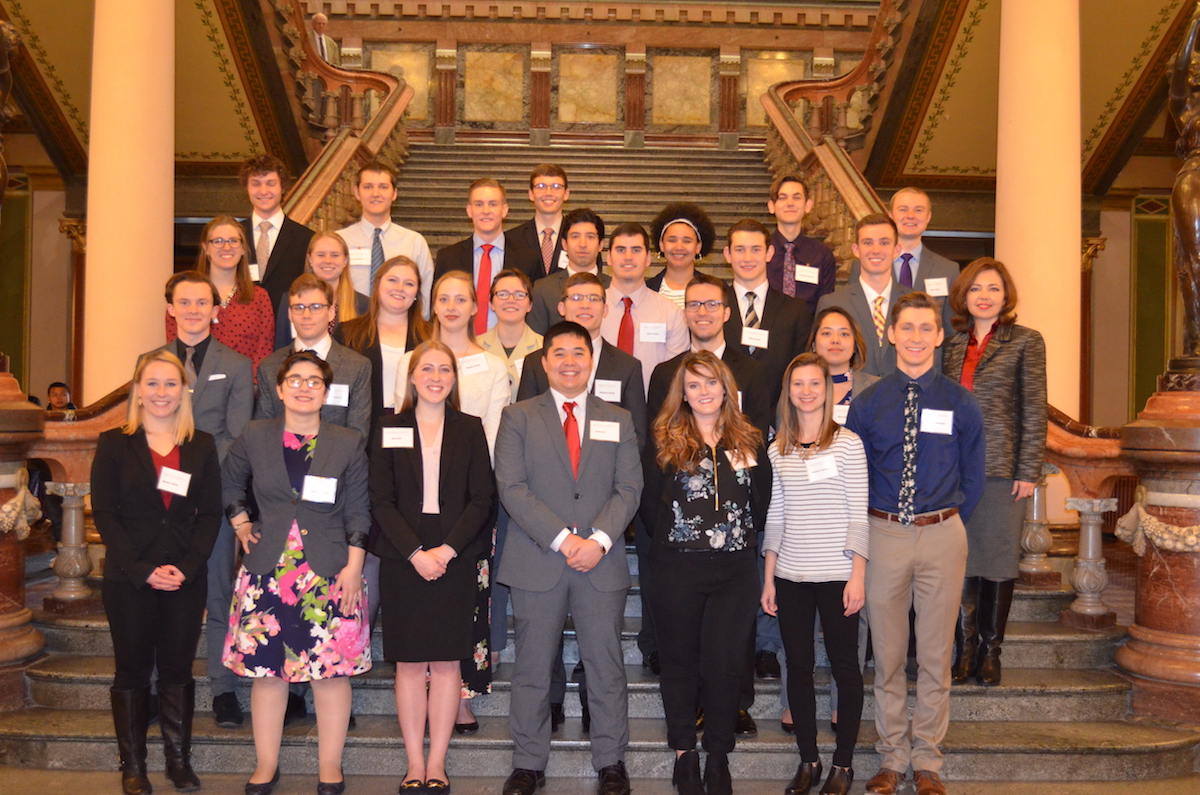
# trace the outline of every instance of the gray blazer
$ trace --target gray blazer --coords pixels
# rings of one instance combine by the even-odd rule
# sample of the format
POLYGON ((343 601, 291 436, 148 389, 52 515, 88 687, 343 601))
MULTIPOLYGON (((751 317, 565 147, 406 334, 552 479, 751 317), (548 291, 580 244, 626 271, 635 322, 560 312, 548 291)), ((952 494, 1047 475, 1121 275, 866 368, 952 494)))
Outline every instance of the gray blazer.
POLYGON ((253 475, 253 493, 259 512, 253 529, 261 535, 242 560, 247 570, 256 574, 266 574, 274 569, 284 549, 293 519, 297 522, 304 539, 305 556, 312 570, 324 578, 335 577, 348 561, 348 537, 359 533, 365 542, 371 523, 368 489, 368 463, 365 450, 366 439, 358 432, 321 420, 309 476, 337 478, 335 502, 331 504, 298 499, 293 492, 283 456, 284 418, 252 421, 232 446, 222 468, 222 495, 227 517, 231 518, 249 507, 247 487, 253 475))
POLYGON ((573 477, 565 436, 551 392, 505 407, 495 445, 496 477, 501 500, 511 518, 497 581, 509 586, 542 593, 556 587, 567 564, 564 556, 549 547, 564 528, 577 528, 578 535, 589 538, 593 529, 605 531, 614 546, 587 575, 596 590, 612 592, 630 587, 631 581, 623 545, 623 535, 638 508, 643 482, 637 438, 629 412, 592 395, 588 395, 578 478, 573 477), (596 421, 619 422, 619 443, 591 440, 591 424, 596 421))
MULTIPOLYGON (((557 309, 560 302, 563 285, 572 272, 565 268, 556 271, 536 281, 531 297, 532 308, 527 317, 527 325, 537 333, 543 335, 551 326, 563 320, 557 309)), ((601 271, 599 277, 606 290, 610 284, 611 277, 601 271)))
MULTIPOLYGON (((370 360, 333 340, 327 361, 333 371, 333 384, 347 384, 349 388, 348 406, 335 406, 327 404, 321 408, 321 420, 358 431, 365 439, 370 432, 372 403, 371 384, 372 374, 370 360)), ((275 387, 278 373, 284 361, 293 351, 293 346, 289 345, 276 351, 261 361, 258 370, 259 395, 254 419, 269 419, 283 416, 284 409, 275 387)))
MULTIPOLYGON (((1047 434, 1047 396, 1045 343, 1038 331, 1018 325, 1008 324, 999 327, 985 348, 976 367, 973 380, 973 393, 983 413, 986 444, 986 476, 1032 482, 1036 482, 1041 474, 1047 434)), ((958 332, 944 344, 945 356, 943 373, 959 383, 969 340, 969 332, 958 332)))
MULTIPOLYGON (((896 369, 895 349, 885 333, 882 343, 879 342, 871 310, 859 279, 852 276, 851 280, 845 285, 837 287, 834 292, 822 296, 818 302, 818 314, 828 306, 836 306, 851 314, 863 335, 866 349, 866 356, 861 368, 862 372, 881 377, 886 375, 896 369)), ((893 279, 888 302, 889 308, 908 291, 893 279)))
MULTIPOLYGON (((915 276, 913 291, 919 290, 929 293, 925 283, 926 279, 946 278, 947 293, 960 275, 960 268, 957 263, 931 250, 923 239, 921 256, 915 276)), ((947 297, 936 297, 942 312, 943 329, 947 340, 954 333, 951 323, 953 314, 947 297)), ((847 284, 856 283, 860 276, 860 265, 856 260, 852 265, 847 284)))

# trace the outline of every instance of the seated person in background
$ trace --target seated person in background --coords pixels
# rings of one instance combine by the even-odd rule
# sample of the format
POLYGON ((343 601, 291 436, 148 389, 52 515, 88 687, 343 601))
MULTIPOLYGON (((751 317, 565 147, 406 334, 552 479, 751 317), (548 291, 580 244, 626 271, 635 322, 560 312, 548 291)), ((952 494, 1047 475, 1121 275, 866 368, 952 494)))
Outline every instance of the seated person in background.
POLYGON ((75 410, 76 406, 71 401, 70 391, 68 385, 62 382, 54 382, 49 385, 47 393, 47 401, 46 406, 47 410, 75 410))

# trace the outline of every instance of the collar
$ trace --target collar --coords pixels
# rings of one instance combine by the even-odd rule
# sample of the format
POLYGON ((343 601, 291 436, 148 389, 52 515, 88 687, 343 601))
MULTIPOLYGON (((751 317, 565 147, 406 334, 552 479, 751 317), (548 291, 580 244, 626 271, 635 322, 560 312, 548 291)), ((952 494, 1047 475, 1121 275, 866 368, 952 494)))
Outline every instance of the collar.
POLYGON ((294 339, 294 351, 312 350, 323 360, 327 360, 333 343, 332 337, 327 332, 322 339, 313 345, 307 345, 298 338, 294 339))
POLYGON ((912 263, 919 264, 921 260, 923 251, 923 243, 919 240, 917 244, 911 251, 903 251, 895 258, 894 263, 898 266, 903 262, 902 258, 903 254, 907 253, 912 255, 912 263))
POLYGON ((502 231, 492 242, 485 241, 475 233, 472 234, 472 240, 473 250, 478 250, 485 244, 489 245, 503 253, 504 249, 505 236, 502 231))
MULTIPOLYGON (((727 348, 727 342, 723 342, 720 347, 712 352, 717 358, 723 360, 723 358, 727 348)), ((693 342, 690 348, 691 352, 699 352, 701 349, 697 347, 695 343, 693 342)))
POLYGON ((868 305, 872 304, 875 298, 880 297, 884 298, 885 302, 890 300, 890 294, 892 290, 892 282, 890 278, 888 284, 882 292, 877 292, 860 276, 859 283, 866 297, 868 305))
POLYGON ((746 294, 752 290, 755 292, 756 300, 761 299, 765 300, 768 282, 764 275, 763 280, 757 285, 752 288, 743 287, 739 282, 734 281, 734 290, 739 302, 743 302, 746 298, 746 294))
POLYGON ((284 221, 285 215, 281 207, 271 217, 262 217, 256 211, 252 213, 252 226, 254 230, 258 229, 263 221, 271 222, 273 231, 277 231, 281 229, 284 221))
POLYGON ((368 238, 373 237, 374 230, 378 228, 382 230, 382 236, 386 238, 393 224, 389 218, 382 226, 377 227, 367 219, 363 217, 360 222, 364 232, 368 238))
MULTIPOLYGON (((210 325, 210 332, 206 335, 204 339, 190 346, 203 355, 206 351, 210 341, 213 339, 210 325)), ((188 346, 181 338, 177 337, 176 340, 177 346, 176 351, 185 351, 188 346)))
POLYGON ((560 212, 552 225, 546 225, 542 223, 539 217, 535 214, 534 220, 537 233, 539 240, 543 237, 544 232, 547 228, 551 230, 552 234, 552 239, 557 239, 564 215, 560 212))
POLYGON ((548 391, 554 403, 556 410, 560 412, 563 411, 562 407, 565 402, 573 402, 577 404, 576 415, 578 417, 579 407, 582 407, 586 402, 588 393, 585 391, 573 398, 568 398, 553 388, 549 388, 548 391))
POLYGON ((646 296, 651 292, 643 280, 637 289, 632 292, 627 294, 623 293, 617 288, 615 279, 606 291, 607 302, 611 308, 621 307, 625 297, 631 298, 633 307, 637 308, 646 300, 646 296))
POLYGON ((568 277, 574 273, 583 272, 591 273, 595 275, 599 276, 599 270, 598 265, 594 262, 590 267, 580 271, 575 270, 574 266, 568 260, 568 266, 564 270, 567 274, 568 277))
POLYGON ((939 374, 936 367, 931 363, 930 368, 918 378, 914 379, 898 368, 883 378, 892 378, 898 381, 902 385, 907 385, 908 382, 915 380, 919 387, 922 392, 928 389, 932 384, 939 374))

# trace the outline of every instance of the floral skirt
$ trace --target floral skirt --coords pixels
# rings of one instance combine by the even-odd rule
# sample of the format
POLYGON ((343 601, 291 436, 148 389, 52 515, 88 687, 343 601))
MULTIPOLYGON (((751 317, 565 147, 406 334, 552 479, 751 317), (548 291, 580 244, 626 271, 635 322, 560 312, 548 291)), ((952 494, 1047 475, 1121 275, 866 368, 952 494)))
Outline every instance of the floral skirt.
POLYGON ((370 629, 363 607, 351 614, 343 614, 337 599, 330 599, 329 592, 334 582, 312 572, 305 558, 302 538, 297 524, 293 522, 284 551, 274 570, 266 575, 253 574, 240 566, 235 584, 222 664, 241 677, 279 677, 289 682, 300 682, 361 674, 371 669, 370 629))
POLYGON ((490 622, 491 588, 490 571, 492 556, 490 551, 476 560, 477 571, 475 601, 471 636, 473 647, 473 655, 461 660, 462 688, 461 698, 471 698, 491 692, 492 671, 490 659, 490 622))

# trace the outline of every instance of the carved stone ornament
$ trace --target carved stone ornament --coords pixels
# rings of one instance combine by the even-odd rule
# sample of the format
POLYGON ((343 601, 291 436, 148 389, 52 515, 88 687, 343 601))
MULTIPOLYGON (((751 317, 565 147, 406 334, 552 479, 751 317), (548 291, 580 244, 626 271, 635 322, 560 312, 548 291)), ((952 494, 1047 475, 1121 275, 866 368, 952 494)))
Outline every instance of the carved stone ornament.
POLYGON ((1148 542, 1160 549, 1175 552, 1200 552, 1200 525, 1180 527, 1164 523, 1146 511, 1141 501, 1134 504, 1130 511, 1118 520, 1115 533, 1119 539, 1129 544, 1139 557, 1144 555, 1148 542))
POLYGON ((0 508, 0 533, 15 532, 18 540, 24 540, 30 533, 31 524, 41 519, 42 513, 39 501, 28 489, 29 474, 24 468, 16 471, 16 494, 0 508))

